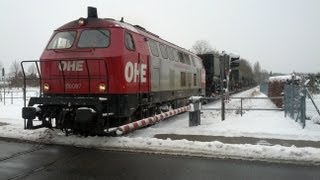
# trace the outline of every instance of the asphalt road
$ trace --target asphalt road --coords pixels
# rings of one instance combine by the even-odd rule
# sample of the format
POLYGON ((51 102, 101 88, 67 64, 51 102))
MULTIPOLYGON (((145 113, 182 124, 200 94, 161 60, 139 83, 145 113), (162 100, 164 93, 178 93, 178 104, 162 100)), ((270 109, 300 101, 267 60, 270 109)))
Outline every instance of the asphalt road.
POLYGON ((157 134, 153 137, 160 139, 165 139, 169 138, 172 140, 180 140, 185 139, 191 141, 210 142, 217 141, 228 144, 244 144, 261 145, 270 146, 275 145, 279 145, 289 147, 293 146, 300 147, 309 147, 320 148, 320 141, 315 141, 293 140, 289 140, 269 138, 264 138, 242 137, 232 137, 218 136, 196 135, 190 135, 168 134, 157 134))
POLYGON ((15 142, 8 140, 0 140, 0 179, 53 179, 57 180, 68 179, 131 179, 144 180, 169 179, 180 180, 197 179, 201 180, 210 179, 220 179, 224 180, 231 179, 241 179, 245 180, 252 179, 257 179, 261 180, 266 179, 284 179, 293 180, 320 179, 320 166, 314 166, 294 165, 234 160, 212 159, 189 157, 135 153, 107 151, 72 147, 67 146, 47 145, 34 144, 22 142, 15 142))

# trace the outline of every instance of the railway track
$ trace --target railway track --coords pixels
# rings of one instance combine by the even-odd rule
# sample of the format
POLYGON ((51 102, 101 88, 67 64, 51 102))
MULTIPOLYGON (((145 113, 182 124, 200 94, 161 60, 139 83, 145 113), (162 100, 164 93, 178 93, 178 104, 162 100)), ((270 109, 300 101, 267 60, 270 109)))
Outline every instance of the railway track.
POLYGON ((21 140, 17 140, 5 138, 0 138, 0 146, 1 144, 0 153, 0 179, 25 179, 30 176, 38 172, 49 168, 62 161, 67 161, 83 153, 87 151, 83 149, 80 150, 76 148, 70 147, 65 147, 36 144, 31 142, 27 143, 21 140))

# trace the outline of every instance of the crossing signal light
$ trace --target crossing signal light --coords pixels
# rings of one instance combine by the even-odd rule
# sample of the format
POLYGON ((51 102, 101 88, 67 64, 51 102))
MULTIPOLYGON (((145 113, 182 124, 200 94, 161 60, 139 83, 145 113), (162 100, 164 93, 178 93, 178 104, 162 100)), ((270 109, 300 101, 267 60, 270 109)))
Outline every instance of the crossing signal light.
POLYGON ((230 64, 230 68, 235 68, 239 67, 240 63, 240 57, 231 57, 230 64))

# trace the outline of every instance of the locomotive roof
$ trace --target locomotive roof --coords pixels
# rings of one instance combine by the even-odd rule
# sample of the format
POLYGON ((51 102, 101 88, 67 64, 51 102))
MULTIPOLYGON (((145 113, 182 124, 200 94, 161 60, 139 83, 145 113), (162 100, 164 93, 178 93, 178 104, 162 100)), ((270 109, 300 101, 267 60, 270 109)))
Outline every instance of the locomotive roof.
MULTIPOLYGON (((106 27, 104 28, 117 27, 123 27, 121 26, 120 26, 119 22, 118 22, 114 20, 109 18, 105 19, 97 18, 79 18, 79 19, 72 21, 58 28, 57 31, 60 31, 69 29, 73 29, 90 28, 101 28, 106 27), (83 20, 85 21, 85 25, 81 25, 79 24, 79 20, 83 20)), ((130 30, 132 30, 131 28, 130 30)))
POLYGON ((92 28, 123 28, 139 34, 149 38, 160 42, 165 44, 169 44, 174 47, 180 50, 196 56, 195 54, 187 50, 169 42, 163 39, 162 39, 157 35, 148 31, 144 28, 138 25, 133 25, 129 23, 118 21, 111 18, 93 18, 87 17, 89 18, 80 18, 76 20, 70 22, 58 28, 56 31, 61 31, 73 29, 92 28), (79 20, 81 20, 85 21, 85 25, 81 25, 79 24, 79 20))

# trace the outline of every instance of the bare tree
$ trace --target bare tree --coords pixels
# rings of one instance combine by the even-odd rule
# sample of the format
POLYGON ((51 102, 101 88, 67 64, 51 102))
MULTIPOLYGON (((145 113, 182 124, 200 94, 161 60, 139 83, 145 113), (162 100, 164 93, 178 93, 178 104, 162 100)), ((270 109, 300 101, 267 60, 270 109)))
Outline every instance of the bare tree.
POLYGON ((38 72, 36 66, 37 65, 32 64, 34 65, 32 65, 28 67, 28 72, 27 70, 28 74, 26 76, 26 80, 27 86, 34 87, 38 87, 39 85, 39 79, 38 72))
POLYGON ((245 86, 249 86, 253 84, 254 81, 253 76, 253 72, 252 67, 249 61, 248 61, 244 59, 240 59, 239 71, 241 72, 241 77, 240 82, 241 80, 241 85, 245 86))
POLYGON ((20 64, 18 61, 14 61, 11 66, 10 71, 11 69, 10 75, 11 73, 11 77, 9 79, 11 88, 12 87, 22 87, 23 81, 23 77, 20 64))
POLYGON ((265 81, 269 78, 269 72, 267 70, 263 70, 260 65, 259 62, 256 62, 253 67, 253 71, 254 79, 257 84, 260 84, 265 81))
POLYGON ((18 76, 19 73, 21 73, 21 67, 19 62, 15 60, 12 64, 10 69, 12 74, 14 75, 12 76, 16 76, 14 77, 18 76))
POLYGON ((207 40, 197 40, 192 47, 191 51, 192 49, 192 53, 193 52, 196 54, 202 54, 211 53, 215 52, 211 45, 210 44, 207 40))
POLYGON ((264 81, 268 80, 270 76, 270 73, 266 70, 262 70, 261 73, 261 80, 264 81))
POLYGON ((315 73, 311 73, 307 74, 307 76, 308 80, 309 78, 308 89, 309 91, 314 94, 319 94, 320 92, 320 73, 314 74, 315 73))
POLYGON ((5 72, 2 71, 3 66, 1 60, 0 62, 0 81, 5 80, 3 78, 5 77, 3 75, 5 74, 1 74, 5 72))
POLYGON ((29 75, 30 74, 37 74, 37 70, 36 65, 32 64, 34 65, 29 66, 27 71, 29 75))
POLYGON ((257 84, 260 84, 262 80, 261 75, 261 68, 259 62, 256 62, 253 67, 253 69, 254 79, 257 84))

